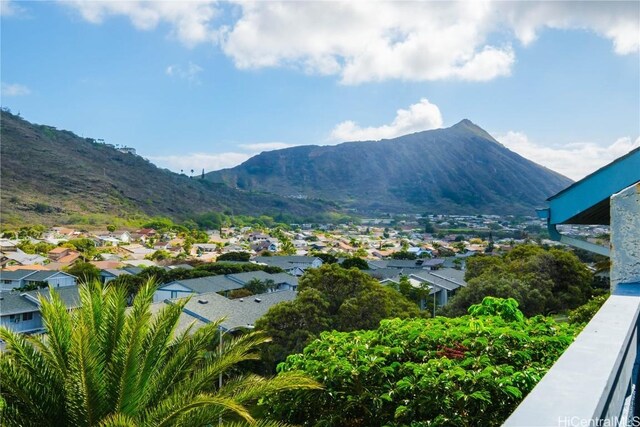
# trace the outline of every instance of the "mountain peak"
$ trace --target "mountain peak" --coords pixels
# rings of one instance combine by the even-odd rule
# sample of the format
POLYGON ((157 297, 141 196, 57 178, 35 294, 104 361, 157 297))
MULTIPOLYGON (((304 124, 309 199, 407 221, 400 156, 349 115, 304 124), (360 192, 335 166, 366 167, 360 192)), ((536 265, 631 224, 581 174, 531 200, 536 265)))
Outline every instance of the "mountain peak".
POLYGON ((468 119, 464 119, 459 122, 451 127, 451 129, 455 129, 463 131, 471 132, 485 139, 490 140, 499 144, 499 142, 494 139, 488 132, 468 119))

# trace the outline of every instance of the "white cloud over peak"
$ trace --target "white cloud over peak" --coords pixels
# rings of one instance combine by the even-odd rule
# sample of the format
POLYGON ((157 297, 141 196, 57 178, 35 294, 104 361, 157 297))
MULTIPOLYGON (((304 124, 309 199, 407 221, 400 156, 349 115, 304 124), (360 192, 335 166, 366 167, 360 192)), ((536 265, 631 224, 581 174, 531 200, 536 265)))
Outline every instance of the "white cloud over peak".
POLYGON ((13 84, 2 82, 0 91, 3 96, 11 97, 16 96, 22 96, 29 95, 31 92, 27 86, 20 84, 15 83, 13 84))
POLYGON ((362 127, 350 120, 342 122, 335 126, 330 135, 330 139, 336 142, 353 141, 361 141, 387 139, 420 131, 433 129, 442 127, 443 121, 441 113, 438 107, 434 104, 430 103, 427 99, 423 98, 418 103, 410 105, 408 109, 398 109, 396 115, 391 124, 382 125, 377 127, 362 127))
POLYGON ((180 78, 186 80, 191 83, 201 83, 198 76, 204 69, 197 64, 190 62, 186 66, 182 66, 178 64, 171 65, 166 68, 165 72, 168 76, 180 78))
POLYGON ((111 15, 127 16, 136 28, 147 30, 155 28, 161 23, 169 24, 172 35, 189 46, 206 42, 218 44, 240 69, 272 67, 293 67, 310 74, 336 75, 344 85, 393 79, 417 81, 449 79, 485 81, 510 74, 516 59, 511 43, 518 42, 526 46, 534 42, 541 30, 547 28, 591 31, 612 41, 614 51, 620 55, 636 53, 640 50, 640 3, 633 1, 544 1, 532 2, 476 1, 386 2, 342 1, 322 2, 234 1, 225 26, 216 22, 222 14, 220 5, 213 1, 114 1, 62 0, 65 4, 78 10, 83 18, 98 24, 111 15), (495 34, 505 42, 489 44, 495 34))
POLYGON ((577 142, 555 147, 547 147, 530 140, 527 135, 521 132, 510 131, 505 134, 496 136, 496 139, 508 148, 526 158, 573 179, 578 180, 616 159, 626 154, 633 149, 640 147, 640 136, 634 141, 629 137, 621 137, 608 146, 603 146, 590 142, 577 142))

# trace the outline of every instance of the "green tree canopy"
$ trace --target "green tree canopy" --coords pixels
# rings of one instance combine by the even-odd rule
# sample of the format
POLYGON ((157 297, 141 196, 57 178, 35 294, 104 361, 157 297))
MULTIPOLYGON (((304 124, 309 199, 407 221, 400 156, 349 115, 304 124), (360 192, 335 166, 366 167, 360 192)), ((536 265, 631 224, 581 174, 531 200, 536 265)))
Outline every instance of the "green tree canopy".
POLYGON ((343 269, 337 263, 307 270, 300 280, 298 288, 299 294, 295 300, 278 304, 270 309, 267 314, 256 322, 256 329, 263 330, 274 340, 263 348, 263 361, 272 369, 277 362, 284 360, 287 355, 300 351, 323 331, 334 329, 341 331, 376 328, 382 319, 396 317, 404 318, 421 316, 418 308, 395 290, 381 285, 367 274, 355 269, 343 269))
POLYGON ((359 257, 355 257, 346 258, 341 264, 343 268, 348 269, 353 268, 357 268, 361 270, 365 270, 369 269, 369 266, 367 262, 363 259, 359 257))
MULTIPOLYGON (((319 388, 318 384, 297 372, 270 380, 254 375, 228 377, 227 373, 240 363, 257 358, 256 347, 267 339, 259 333, 249 333, 227 341, 218 349, 219 322, 214 322, 195 331, 190 328, 181 332, 175 331, 186 300, 164 307, 152 316, 150 308, 156 286, 150 281, 142 286, 129 310, 126 306, 126 294, 121 288, 110 286, 103 288, 97 283, 80 286, 81 308, 70 313, 54 290, 50 300, 40 298, 42 314, 47 335, 24 336, 0 326, 0 337, 6 344, 6 351, 0 354, 0 415, 4 426, 32 425, 43 426, 177 426, 214 425, 220 420, 226 424, 239 421, 253 422, 258 413, 254 411, 257 400, 284 390, 319 388), (226 375, 222 387, 218 385, 219 375, 226 375)), ((276 422, 264 422, 259 425, 281 425, 276 422)))
POLYGON ((287 393, 267 402, 274 417, 299 425, 330 426, 498 426, 503 422, 573 340, 579 328, 566 323, 560 324, 541 316, 525 319, 514 301, 489 298, 470 310, 472 314, 457 318, 411 319, 383 320, 376 330, 345 332, 326 332, 306 347, 303 353, 289 356, 277 369, 282 374, 301 370, 324 383, 325 390, 309 393, 287 393))
POLYGON ((228 252, 217 257, 217 261, 236 261, 245 262, 249 261, 251 255, 247 252, 228 252))
POLYGON ((518 301, 525 315, 547 314, 575 308, 587 301, 593 293, 592 282, 592 275, 586 267, 573 253, 563 249, 552 248, 548 249, 532 245, 521 245, 501 257, 478 255, 467 259, 465 278, 468 284, 465 288, 460 289, 443 310, 444 314, 456 316, 464 314, 469 306, 480 302, 486 296, 513 298, 518 301))

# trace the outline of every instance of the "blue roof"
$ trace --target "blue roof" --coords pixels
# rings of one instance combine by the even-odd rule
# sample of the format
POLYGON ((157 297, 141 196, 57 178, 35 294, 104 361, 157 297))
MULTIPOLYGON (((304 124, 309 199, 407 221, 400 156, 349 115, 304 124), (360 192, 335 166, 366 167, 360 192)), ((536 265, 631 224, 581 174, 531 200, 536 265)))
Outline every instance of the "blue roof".
POLYGON ((609 207, 609 197, 640 181, 640 148, 637 148, 575 183, 548 199, 549 209, 547 213, 549 224, 610 224, 609 207))

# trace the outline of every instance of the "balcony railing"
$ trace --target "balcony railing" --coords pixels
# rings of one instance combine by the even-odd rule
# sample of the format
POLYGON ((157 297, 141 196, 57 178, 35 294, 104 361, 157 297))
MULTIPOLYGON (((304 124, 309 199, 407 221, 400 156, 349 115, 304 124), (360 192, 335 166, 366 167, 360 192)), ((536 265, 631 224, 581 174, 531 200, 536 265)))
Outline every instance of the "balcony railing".
POLYGON ((635 417, 635 396, 638 368, 638 323, 640 311, 640 283, 630 284, 619 284, 614 292, 574 341, 537 385, 516 409, 503 425, 510 427, 534 426, 585 427, 626 426, 639 425, 640 419, 635 417))

